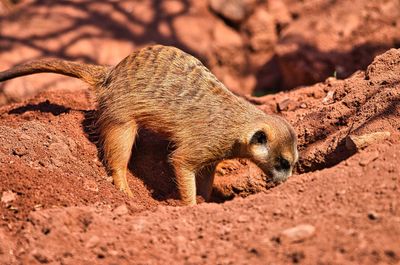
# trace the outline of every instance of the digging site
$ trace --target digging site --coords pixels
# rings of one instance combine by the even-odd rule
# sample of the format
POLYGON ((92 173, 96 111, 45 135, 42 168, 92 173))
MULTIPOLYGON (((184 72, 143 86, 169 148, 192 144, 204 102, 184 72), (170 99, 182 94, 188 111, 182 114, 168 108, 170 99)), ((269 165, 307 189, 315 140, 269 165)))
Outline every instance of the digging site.
POLYGON ((1 0, 0 5, 0 72, 30 60, 52 57, 93 64, 114 65, 136 50, 155 44, 174 46, 198 58, 228 89, 266 113, 283 117, 292 125, 297 134, 299 157, 291 177, 277 186, 252 162, 245 159, 226 160, 217 165, 211 200, 207 202, 197 195, 197 205, 185 207, 179 197, 174 170, 169 161, 171 143, 168 139, 149 130, 140 130, 129 161, 128 182, 134 196, 130 198, 116 188, 101 158, 101 146, 96 128, 97 108, 94 96, 80 80, 56 74, 36 74, 0 83, 0 264, 400 264, 400 2, 396 0, 369 1, 365 0, 341 1, 319 0, 300 1, 278 0, 130 1, 15 1, 1 0))

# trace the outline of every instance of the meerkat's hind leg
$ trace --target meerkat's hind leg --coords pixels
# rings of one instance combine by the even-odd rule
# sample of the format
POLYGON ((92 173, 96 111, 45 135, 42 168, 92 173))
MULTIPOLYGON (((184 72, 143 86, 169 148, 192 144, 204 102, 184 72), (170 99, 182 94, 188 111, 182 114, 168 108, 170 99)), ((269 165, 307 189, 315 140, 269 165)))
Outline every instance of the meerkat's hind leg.
POLYGON ((127 172, 128 163, 130 159, 133 145, 135 140, 138 127, 134 121, 117 124, 109 124, 100 128, 103 146, 104 156, 107 166, 113 178, 114 185, 126 194, 131 197, 133 196, 132 192, 129 187, 126 176, 127 172))

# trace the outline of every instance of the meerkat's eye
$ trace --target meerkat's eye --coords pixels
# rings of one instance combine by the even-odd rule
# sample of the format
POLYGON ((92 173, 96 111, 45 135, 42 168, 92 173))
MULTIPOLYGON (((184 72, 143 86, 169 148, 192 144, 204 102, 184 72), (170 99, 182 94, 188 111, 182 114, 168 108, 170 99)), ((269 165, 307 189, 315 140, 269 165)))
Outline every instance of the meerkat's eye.
POLYGON ((268 143, 267 142, 267 137, 264 131, 257 131, 252 137, 250 143, 253 144, 260 144, 260 145, 268 143))

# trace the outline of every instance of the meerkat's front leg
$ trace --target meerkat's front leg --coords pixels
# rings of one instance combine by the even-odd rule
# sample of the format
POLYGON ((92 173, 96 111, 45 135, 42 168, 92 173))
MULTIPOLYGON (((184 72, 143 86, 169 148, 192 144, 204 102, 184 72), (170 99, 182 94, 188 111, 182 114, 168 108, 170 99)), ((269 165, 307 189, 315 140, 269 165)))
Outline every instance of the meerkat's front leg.
POLYGON ((216 164, 212 164, 212 165, 204 167, 199 173, 196 177, 196 181, 198 193, 200 195, 206 200, 204 201, 209 201, 211 196, 214 179, 216 164))
POLYGON ((177 159, 173 157, 172 159, 172 163, 174 167, 178 189, 181 199, 186 205, 195 205, 196 203, 196 188, 195 171, 191 169, 190 168, 187 164, 181 162, 177 159))
POLYGON ((108 125, 100 127, 103 143, 104 157, 106 161, 108 168, 111 172, 115 186, 126 194, 131 197, 133 196, 132 192, 129 187, 126 176, 127 172, 128 163, 131 156, 132 147, 135 140, 137 130, 137 126, 135 122, 128 122, 130 123, 108 125))

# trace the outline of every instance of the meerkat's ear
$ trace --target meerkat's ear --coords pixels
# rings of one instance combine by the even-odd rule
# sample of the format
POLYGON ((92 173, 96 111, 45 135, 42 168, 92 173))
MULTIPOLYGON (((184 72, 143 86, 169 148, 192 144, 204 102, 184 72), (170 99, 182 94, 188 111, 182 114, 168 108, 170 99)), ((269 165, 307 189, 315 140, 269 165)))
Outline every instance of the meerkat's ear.
POLYGON ((262 130, 257 130, 252 136, 250 140, 250 144, 265 145, 267 142, 267 137, 266 133, 262 130))

